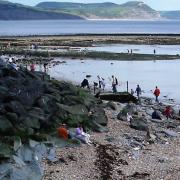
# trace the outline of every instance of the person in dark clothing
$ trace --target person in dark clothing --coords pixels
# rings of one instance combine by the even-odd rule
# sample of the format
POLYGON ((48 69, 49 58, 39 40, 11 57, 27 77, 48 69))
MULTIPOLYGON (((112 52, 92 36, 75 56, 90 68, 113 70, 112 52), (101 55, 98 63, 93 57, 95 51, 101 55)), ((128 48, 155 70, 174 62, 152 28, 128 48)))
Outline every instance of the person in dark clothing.
POLYGON ((43 65, 44 67, 44 71, 46 74, 47 70, 48 63, 44 63, 43 65))
POLYGON ((117 87, 116 86, 118 85, 118 81, 116 77, 115 78, 113 74, 112 77, 112 87, 113 93, 117 93, 117 87))
POLYGON ((86 88, 90 89, 88 80, 86 79, 84 79, 81 84, 82 89, 83 88, 88 87, 86 88))
POLYGON ((96 82, 94 82, 94 95, 96 92, 96 90, 98 86, 98 83, 96 82))
POLYGON ((100 91, 96 93, 94 97, 97 98, 101 97, 100 96, 101 91, 100 93, 100 91))
POLYGON ((156 50, 154 49, 153 53, 154 51, 154 56, 156 54, 156 50))
POLYGON ((102 81, 101 80, 100 76, 98 74, 97 79, 98 77, 99 88, 101 88, 102 81))
POLYGON ((138 100, 140 98, 141 90, 140 86, 138 84, 135 92, 137 93, 138 100))
POLYGON ((159 113, 155 110, 154 111, 152 114, 152 119, 157 119, 161 120, 161 117, 159 113))

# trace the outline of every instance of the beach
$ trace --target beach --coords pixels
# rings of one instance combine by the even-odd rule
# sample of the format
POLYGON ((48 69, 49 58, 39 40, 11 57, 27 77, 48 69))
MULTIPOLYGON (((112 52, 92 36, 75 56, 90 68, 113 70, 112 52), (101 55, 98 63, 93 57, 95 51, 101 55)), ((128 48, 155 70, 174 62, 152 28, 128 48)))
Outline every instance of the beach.
MULTIPOLYGON (((152 52, 151 54, 139 54, 131 51, 127 53, 84 51, 78 50, 81 48, 92 47, 104 44, 108 44, 173 45, 180 45, 180 35, 143 35, 139 34, 125 35, 88 35, 41 36, 5 37, 0 37, 0 51, 2 55, 15 58, 15 63, 21 65, 18 70, 11 67, 11 62, 6 62, 2 61, 2 112, 3 119, 1 123, 8 122, 9 126, 1 129, 1 131, 9 136, 9 129, 13 128, 14 120, 17 131, 12 131, 19 139, 16 151, 23 151, 13 157, 13 163, 9 161, 9 169, 2 176, 9 176, 8 172, 10 168, 15 168, 19 167, 19 174, 14 173, 13 175, 22 175, 23 167, 28 167, 29 172, 33 172, 34 177, 39 177, 45 180, 65 179, 68 180, 82 180, 86 179, 93 180, 145 179, 170 180, 177 180, 180 176, 180 150, 179 146, 180 142, 180 120, 179 107, 176 101, 179 97, 178 84, 177 80, 178 72, 179 54, 169 55, 157 54, 152 52), (111 101, 105 101, 94 97, 94 94, 85 89, 79 87, 80 83, 87 75, 92 78, 90 86, 96 80, 98 73, 108 80, 106 86, 111 90, 112 81, 111 77, 113 74, 118 78, 120 91, 126 91, 127 80, 129 83, 129 88, 135 88, 138 82, 145 87, 150 96, 141 97, 137 104, 130 101, 124 103, 111 101), (75 128, 78 122, 82 122, 87 126, 87 130, 91 137, 91 145, 81 143, 74 144, 70 141, 65 141, 61 142, 62 138, 57 137, 57 129, 60 123, 66 122, 71 127, 75 128), (156 86, 157 81, 150 82, 151 79, 156 80, 157 72, 162 82, 162 92, 159 103, 155 102, 151 88, 156 86), (52 147, 45 147, 46 155, 39 155, 39 149, 34 149, 42 142, 45 144, 51 143, 52 147), (171 118, 167 119, 163 112, 167 106, 171 106, 173 114, 171 118), (31 157, 25 158, 23 152, 24 146, 28 146, 30 153, 35 152, 31 157), (155 109, 161 115, 161 120, 153 119, 152 114, 155 109), (173 89, 175 87, 176 91, 172 96, 170 91, 167 87, 167 81, 173 89), (30 167, 29 162, 38 164, 36 170, 30 167), (133 121, 127 121, 127 112, 133 117, 133 121), (32 64, 36 65, 39 69, 36 71, 30 69, 32 64), (61 148, 51 140, 54 138, 60 142, 61 148), (48 68, 47 73, 43 65, 47 63, 48 68), (52 159, 45 156, 49 154, 55 156, 52 159), (24 111, 20 111, 16 107, 17 104, 24 111), (171 66, 172 78, 168 73, 171 66), (21 138, 26 143, 21 145, 21 138), (63 82, 67 80, 73 83, 63 82), (88 115, 92 111, 92 117, 88 115), (151 77, 153 73, 155 78, 151 77), (121 71, 119 76, 120 67, 121 71)), ((2 151, 2 157, 8 158, 12 157, 13 151, 9 151, 8 155, 2 151)), ((13 149, 12 142, 7 145, 10 150, 13 149)), ((2 142, 3 145, 6 149, 6 137, 2 142)), ((24 174, 29 178, 30 174, 24 174)))
MULTIPOLYGON (((105 109, 108 120, 108 133, 99 133, 91 132, 92 145, 91 146, 84 144, 79 147, 57 149, 57 156, 59 160, 53 164, 46 161, 43 163, 45 170, 44 180, 51 179, 87 179, 91 180, 95 179, 100 180, 111 179, 115 180, 124 179, 154 179, 158 180, 162 179, 167 180, 178 180, 180 175, 180 162, 179 164, 180 152, 179 145, 180 141, 179 137, 174 137, 160 133, 161 128, 167 128, 160 123, 152 122, 149 118, 148 125, 151 130, 150 137, 147 136, 147 132, 143 131, 139 131, 131 128, 129 122, 118 120, 117 115, 124 105, 125 104, 116 103, 117 110, 113 110, 109 107, 105 109)), ((179 132, 179 128, 180 122, 173 119, 172 122, 179 124, 173 131, 179 132)), ((139 112, 143 112, 143 106, 139 106, 139 112)), ((152 105, 148 106, 148 111, 152 105)), ((163 122, 168 122, 165 118, 163 122)))

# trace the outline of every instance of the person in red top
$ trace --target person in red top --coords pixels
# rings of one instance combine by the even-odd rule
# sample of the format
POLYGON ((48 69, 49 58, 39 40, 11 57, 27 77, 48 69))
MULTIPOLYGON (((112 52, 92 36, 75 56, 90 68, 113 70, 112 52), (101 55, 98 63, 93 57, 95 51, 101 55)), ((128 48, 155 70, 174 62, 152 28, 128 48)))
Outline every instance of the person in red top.
POLYGON ((35 64, 32 63, 30 66, 30 69, 32 72, 35 71, 35 64))
POLYGON ((69 133, 67 128, 65 124, 63 124, 57 129, 58 133, 58 136, 66 140, 68 139, 68 135, 69 133))
POLYGON ((170 106, 167 106, 164 112, 164 114, 167 118, 168 120, 171 116, 172 118, 172 111, 170 106))
POLYGON ((154 90, 154 94, 156 98, 156 102, 159 102, 158 98, 160 94, 160 90, 156 85, 156 89, 154 90))

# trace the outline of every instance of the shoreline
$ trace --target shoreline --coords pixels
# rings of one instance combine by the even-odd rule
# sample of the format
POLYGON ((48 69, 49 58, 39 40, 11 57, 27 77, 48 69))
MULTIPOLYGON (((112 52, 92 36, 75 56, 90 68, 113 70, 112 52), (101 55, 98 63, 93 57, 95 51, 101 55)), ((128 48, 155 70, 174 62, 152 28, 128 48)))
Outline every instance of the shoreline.
POLYGON ((37 37, 35 38, 42 37, 71 37, 75 36, 73 37, 78 37, 83 36, 81 37, 87 36, 91 37, 96 36, 102 36, 100 37, 107 36, 123 36, 121 37, 128 36, 132 36, 130 37, 137 36, 143 36, 147 37, 151 36, 158 37, 180 37, 180 33, 144 33, 138 32, 140 33, 70 33, 54 34, 41 34, 19 35, 9 35, 11 36, 5 35, 0 35, 0 39, 3 38, 30 38, 37 37))
POLYGON ((138 54, 134 53, 130 54, 126 53, 117 53, 94 51, 73 51, 61 52, 55 51, 57 52, 51 51, 35 51, 16 49, 18 50, 0 50, 1 55, 2 54, 11 55, 26 55, 24 54, 37 58, 41 57, 46 58, 50 57, 48 56, 55 58, 61 57, 62 58, 67 58, 76 59, 78 58, 84 60, 89 59, 100 60, 104 60, 111 61, 109 60, 130 61, 145 61, 164 60, 179 60, 180 58, 180 56, 178 55, 164 55, 144 54, 138 54))

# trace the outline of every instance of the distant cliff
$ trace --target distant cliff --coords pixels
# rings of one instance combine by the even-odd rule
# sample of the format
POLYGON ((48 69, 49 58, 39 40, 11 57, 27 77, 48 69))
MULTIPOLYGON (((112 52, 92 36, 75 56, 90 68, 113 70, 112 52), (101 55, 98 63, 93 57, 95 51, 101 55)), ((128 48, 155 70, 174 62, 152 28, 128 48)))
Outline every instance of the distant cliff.
POLYGON ((143 2, 135 1, 131 1, 121 5, 112 3, 93 3, 89 4, 79 3, 74 3, 66 2, 68 3, 58 2, 45 2, 39 3, 36 7, 40 8, 44 10, 49 10, 59 12, 64 12, 80 16, 87 19, 157 19, 161 18, 160 13, 156 11, 144 3, 143 2))
POLYGON ((115 19, 144 20, 157 20, 161 19, 180 20, 180 11, 157 11, 153 9, 144 3, 139 1, 132 1, 122 4, 121 5, 109 2, 103 3, 82 3, 60 2, 43 2, 38 4, 34 7, 28 6, 23 5, 0 0, 0 20, 30 20, 53 19, 115 19))
POLYGON ((174 20, 180 20, 180 11, 161 11, 160 13, 162 18, 174 20))
POLYGON ((12 3, 5 1, 0 1, 0 20, 30 20, 47 19, 81 19, 83 18, 76 15, 74 15, 62 12, 63 13, 57 12, 53 12, 45 10, 39 10, 39 9, 27 6, 25 6, 18 4, 12 3))

